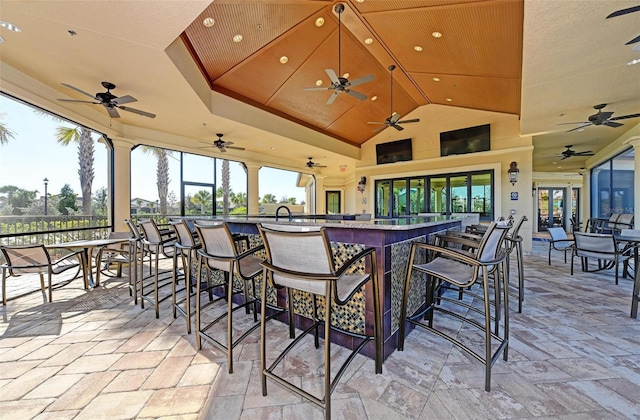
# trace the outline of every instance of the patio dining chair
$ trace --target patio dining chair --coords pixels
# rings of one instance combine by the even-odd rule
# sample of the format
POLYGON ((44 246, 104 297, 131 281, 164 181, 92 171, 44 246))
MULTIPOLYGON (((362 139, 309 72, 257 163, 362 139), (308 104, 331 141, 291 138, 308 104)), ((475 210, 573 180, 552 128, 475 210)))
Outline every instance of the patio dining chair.
MULTIPOLYGON (((262 263, 267 283, 279 289, 286 289, 287 301, 286 305, 289 318, 289 332, 292 340, 268 366, 266 356, 278 348, 267 349, 266 318, 261 319, 261 375, 263 396, 267 396, 267 378, 325 409, 325 419, 331 419, 331 395, 349 364, 368 343, 373 342, 375 350, 375 374, 382 373, 383 352, 380 292, 378 283, 375 248, 367 248, 356 253, 339 267, 334 257, 324 227, 270 225, 258 226, 267 251, 267 259, 262 263), (319 329, 322 325, 324 333, 323 372, 323 395, 319 397, 312 394, 298 383, 294 383, 279 366, 284 365, 286 355, 300 344, 307 335, 313 332, 315 349, 319 348, 319 329), (373 308, 366 308, 368 304, 360 305, 360 313, 354 311, 352 317, 363 316, 361 331, 346 331, 333 314, 334 307, 342 307, 354 301, 365 300, 358 291, 365 287, 370 287, 373 303, 373 308), (331 337, 333 332, 341 332, 353 341, 353 349, 332 377, 331 337), (312 324, 296 337, 295 334, 293 292, 307 294, 312 324), (374 319, 365 320, 369 315, 374 319)), ((266 311, 266 288, 262 288, 262 313, 266 311)))
MULTIPOLYGON (((132 264, 132 257, 130 253, 130 243, 124 243, 122 244, 116 244, 98 248, 95 256, 96 278, 96 287, 100 285, 100 277, 103 274, 109 277, 122 277, 122 268, 123 264, 132 264), (115 265, 116 271, 115 273, 110 272, 110 268, 115 265)), ((110 239, 130 239, 131 237, 130 233, 126 232, 111 232, 108 237, 110 239)))
POLYGON ((46 274, 48 282, 48 300, 52 303, 52 276, 57 275, 77 267, 78 271, 71 279, 72 280, 82 273, 84 281, 84 288, 88 290, 88 280, 84 268, 83 251, 79 251, 73 252, 58 259, 52 259, 48 249, 43 245, 27 245, 25 246, 0 246, 0 250, 5 258, 6 263, 1 265, 2 271, 2 305, 6 306, 7 297, 6 292, 6 282, 9 277, 16 277, 29 274, 38 274, 40 278, 41 289, 46 301, 46 295, 44 277, 46 274))
POLYGON ((551 240, 549 241, 548 256, 548 265, 551 265, 551 251, 553 250, 560 251, 564 252, 564 261, 566 265, 567 259, 567 252, 569 251, 573 252, 575 241, 568 238, 567 234, 564 228, 558 227, 553 228, 548 228, 548 232, 551 236, 551 240))
MULTIPOLYGON (((613 268, 615 275, 615 284, 618 285, 619 271, 619 267, 620 263, 627 264, 632 257, 632 249, 621 249, 617 244, 613 233, 606 233, 602 234, 596 233, 575 232, 574 236, 575 240, 575 248, 571 260, 571 275, 573 275, 574 261, 574 257, 579 257, 581 261, 582 272, 594 272, 613 268), (589 269, 589 257, 598 261, 596 269, 589 269)), ((626 270, 623 270, 623 277, 626 277, 626 270)))

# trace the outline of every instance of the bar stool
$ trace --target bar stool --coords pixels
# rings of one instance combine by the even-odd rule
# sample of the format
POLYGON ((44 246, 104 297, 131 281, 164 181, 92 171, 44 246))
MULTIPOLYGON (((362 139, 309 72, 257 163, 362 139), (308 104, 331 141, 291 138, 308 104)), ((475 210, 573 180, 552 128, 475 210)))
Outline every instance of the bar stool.
POLYGON ((202 339, 206 340, 227 353, 228 367, 229 373, 233 373, 233 349, 253 331, 259 327, 257 316, 256 278, 262 274, 261 259, 254 254, 263 250, 264 246, 260 245, 239 254, 233 236, 225 222, 213 224, 196 222, 194 225, 203 248, 197 250, 198 260, 198 273, 196 287, 196 342, 198 350, 202 348, 202 339), (202 275, 203 267, 207 269, 207 276, 211 275, 210 270, 221 271, 224 277, 222 284, 213 285, 210 287, 224 287, 225 292, 217 299, 213 300, 210 305, 222 299, 227 300, 227 310, 206 325, 202 325, 204 307, 201 303, 202 281, 202 275), (233 329, 233 312, 245 308, 247 315, 253 307, 253 324, 238 337, 234 339, 233 329), (227 318, 226 343, 215 338, 210 330, 225 317, 227 318), (233 307, 234 295, 242 294, 242 302, 233 307), (234 284, 234 276, 238 277, 241 282, 240 288, 234 284))
POLYGON ((432 332, 457 346, 485 365, 485 390, 490 392, 491 368, 501 354, 506 362, 508 356, 509 324, 508 290, 504 274, 504 265, 507 253, 501 247, 508 230, 508 225, 500 226, 493 221, 488 227, 474 253, 423 243, 416 243, 412 245, 401 307, 401 316, 397 350, 403 351, 407 322, 432 332), (485 351, 483 355, 460 341, 446 330, 439 330, 434 325, 434 316, 435 312, 447 315, 480 329, 484 334, 485 351), (484 305, 482 309, 477 308, 462 300, 448 297, 445 293, 449 285, 454 286, 454 290, 465 289, 476 284, 480 281, 483 294, 478 296, 484 305), (424 302, 417 307, 409 307, 409 297, 413 272, 427 276, 424 302), (494 303, 495 317, 491 316, 492 304, 490 298, 489 276, 492 271, 494 276, 494 303), (503 335, 499 334, 497 322, 501 306, 503 306, 503 335), (478 321, 468 315, 480 314, 484 321, 478 321), (493 353, 492 338, 499 344, 493 353), (425 253, 430 257, 428 262, 422 263, 425 253), (496 321, 496 329, 492 332, 492 320, 496 321), (501 288, 503 304, 499 304, 501 288))
MULTIPOLYGON (((142 262, 140 285, 140 291, 141 307, 144 308, 144 301, 146 300, 154 304, 156 318, 159 318, 159 305, 160 299, 158 290, 170 284, 165 281, 161 283, 160 280, 159 261, 161 257, 167 259, 173 259, 175 238, 173 235, 162 235, 154 220, 150 220, 140 221, 139 225, 143 233, 143 237, 141 241, 142 247, 143 257, 145 252, 149 255, 149 278, 153 278, 151 285, 154 287, 152 292, 145 293, 144 289, 145 285, 144 268, 144 257, 142 262)), ((173 277, 169 280, 173 283, 173 277)), ((163 300, 170 296, 164 296, 163 300)), ((166 270, 162 273, 169 273, 166 270)))
POLYGON ((129 257, 131 258, 131 262, 128 267, 129 286, 130 296, 133 296, 135 306, 138 302, 138 283, 139 279, 138 274, 138 268, 142 263, 142 234, 132 219, 124 219, 125 223, 130 231, 129 248, 129 257))
MULTIPOLYGON (((267 251, 267 260, 263 262, 264 276, 269 284, 277 288, 286 288, 290 335, 293 340, 269 366, 266 360, 266 318, 261 321, 261 355, 262 389, 263 395, 267 396, 267 378, 274 381, 325 409, 325 419, 331 418, 331 394, 347 367, 355 357, 372 340, 375 347, 375 373, 382 373, 382 364, 383 360, 381 310, 377 275, 376 254, 374 248, 367 248, 352 257, 338 268, 332 254, 331 247, 324 228, 275 225, 261 225, 259 229, 267 251), (324 396, 317 397, 274 372, 286 356, 305 336, 313 331, 315 348, 319 348, 318 329, 324 325, 324 396), (343 306, 349 303, 359 290, 368 283, 373 297, 373 327, 365 320, 362 333, 343 330, 331 320, 333 305, 343 306), (295 338, 292 291, 309 292, 313 297, 313 324, 295 338), (356 346, 338 370, 333 381, 331 377, 331 331, 341 332, 353 338, 356 346), (317 297, 323 297, 325 301, 323 313, 318 313, 317 297), (369 274, 363 271, 368 262, 369 274)), ((262 287, 262 313, 266 311, 266 288, 262 287)))
MULTIPOLYGON (((192 267, 196 251, 201 248, 201 245, 192 232, 186 220, 179 221, 171 221, 171 225, 176 235, 175 250, 173 254, 173 268, 172 297, 173 317, 177 319, 177 312, 186 317, 187 333, 191 334, 191 315, 196 313, 191 308, 191 298, 195 297, 194 286, 192 282, 192 267), (182 267, 182 276, 185 282, 185 298, 178 301, 177 296, 178 291, 176 287, 179 276, 179 267, 178 260, 180 260, 182 267)), ((211 285, 209 281, 206 289, 210 289, 211 285)), ((210 292, 210 302, 213 296, 210 292)))
POLYGON ((518 271, 518 275, 517 294, 514 296, 518 298, 518 312, 522 313, 522 305, 524 298, 524 280, 523 259, 522 244, 523 238, 519 235, 519 231, 524 222, 529 220, 527 218, 524 214, 506 236, 504 240, 506 256, 506 278, 508 283, 511 279, 510 274, 510 256, 515 249, 516 255, 516 260, 518 271))

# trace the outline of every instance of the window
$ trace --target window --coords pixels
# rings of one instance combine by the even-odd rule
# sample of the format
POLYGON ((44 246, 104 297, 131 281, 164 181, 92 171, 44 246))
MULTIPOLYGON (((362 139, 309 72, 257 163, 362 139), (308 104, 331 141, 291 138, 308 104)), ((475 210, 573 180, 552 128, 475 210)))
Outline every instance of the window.
POLYGON ((493 220, 493 171, 477 171, 479 172, 449 174, 376 181, 375 209, 377 218, 400 217, 415 215, 422 213, 437 213, 447 215, 454 213, 478 213, 481 220, 493 220))
POLYGON ((592 213, 593 217, 607 218, 614 213, 635 213, 635 207, 634 203, 635 197, 634 172, 634 149, 629 149, 595 167, 591 171, 591 178, 592 188, 591 193, 592 213))

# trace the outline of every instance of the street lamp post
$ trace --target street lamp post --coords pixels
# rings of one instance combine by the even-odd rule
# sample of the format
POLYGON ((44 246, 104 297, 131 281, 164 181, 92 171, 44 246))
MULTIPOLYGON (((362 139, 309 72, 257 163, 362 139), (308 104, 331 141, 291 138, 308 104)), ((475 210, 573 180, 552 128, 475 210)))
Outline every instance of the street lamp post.
POLYGON ((47 190, 49 180, 45 177, 43 180, 44 184, 44 214, 46 217, 47 213, 47 201, 48 197, 47 190))

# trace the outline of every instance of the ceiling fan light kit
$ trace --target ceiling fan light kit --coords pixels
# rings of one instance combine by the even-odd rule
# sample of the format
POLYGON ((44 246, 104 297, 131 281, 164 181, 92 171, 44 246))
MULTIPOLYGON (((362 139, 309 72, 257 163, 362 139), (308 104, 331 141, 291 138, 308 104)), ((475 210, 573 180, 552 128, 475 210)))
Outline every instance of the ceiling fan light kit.
POLYGON ((312 87, 303 89, 306 91, 311 91, 332 90, 334 91, 325 104, 330 105, 336 100, 338 95, 342 92, 346 93, 360 100, 365 100, 367 96, 350 88, 375 80, 372 73, 352 81, 349 81, 347 77, 342 77, 343 73, 341 71, 341 15, 344 11, 345 7, 343 3, 339 3, 334 6, 335 11, 338 15, 338 70, 337 74, 333 69, 324 69, 331 82, 331 86, 327 87, 312 87))
POLYGON ((93 101, 68 99, 57 99, 64 102, 72 102, 87 103, 101 105, 106 109, 111 118, 121 118, 117 110, 118 109, 150 118, 155 118, 156 115, 148 112, 133 108, 123 105, 125 104, 138 101, 137 99, 129 95, 118 97, 112 94, 111 90, 115 89, 116 85, 110 82, 104 81, 100 83, 108 91, 104 92, 100 92, 92 95, 70 84, 62 83, 62 85, 84 95, 93 99, 93 101))

